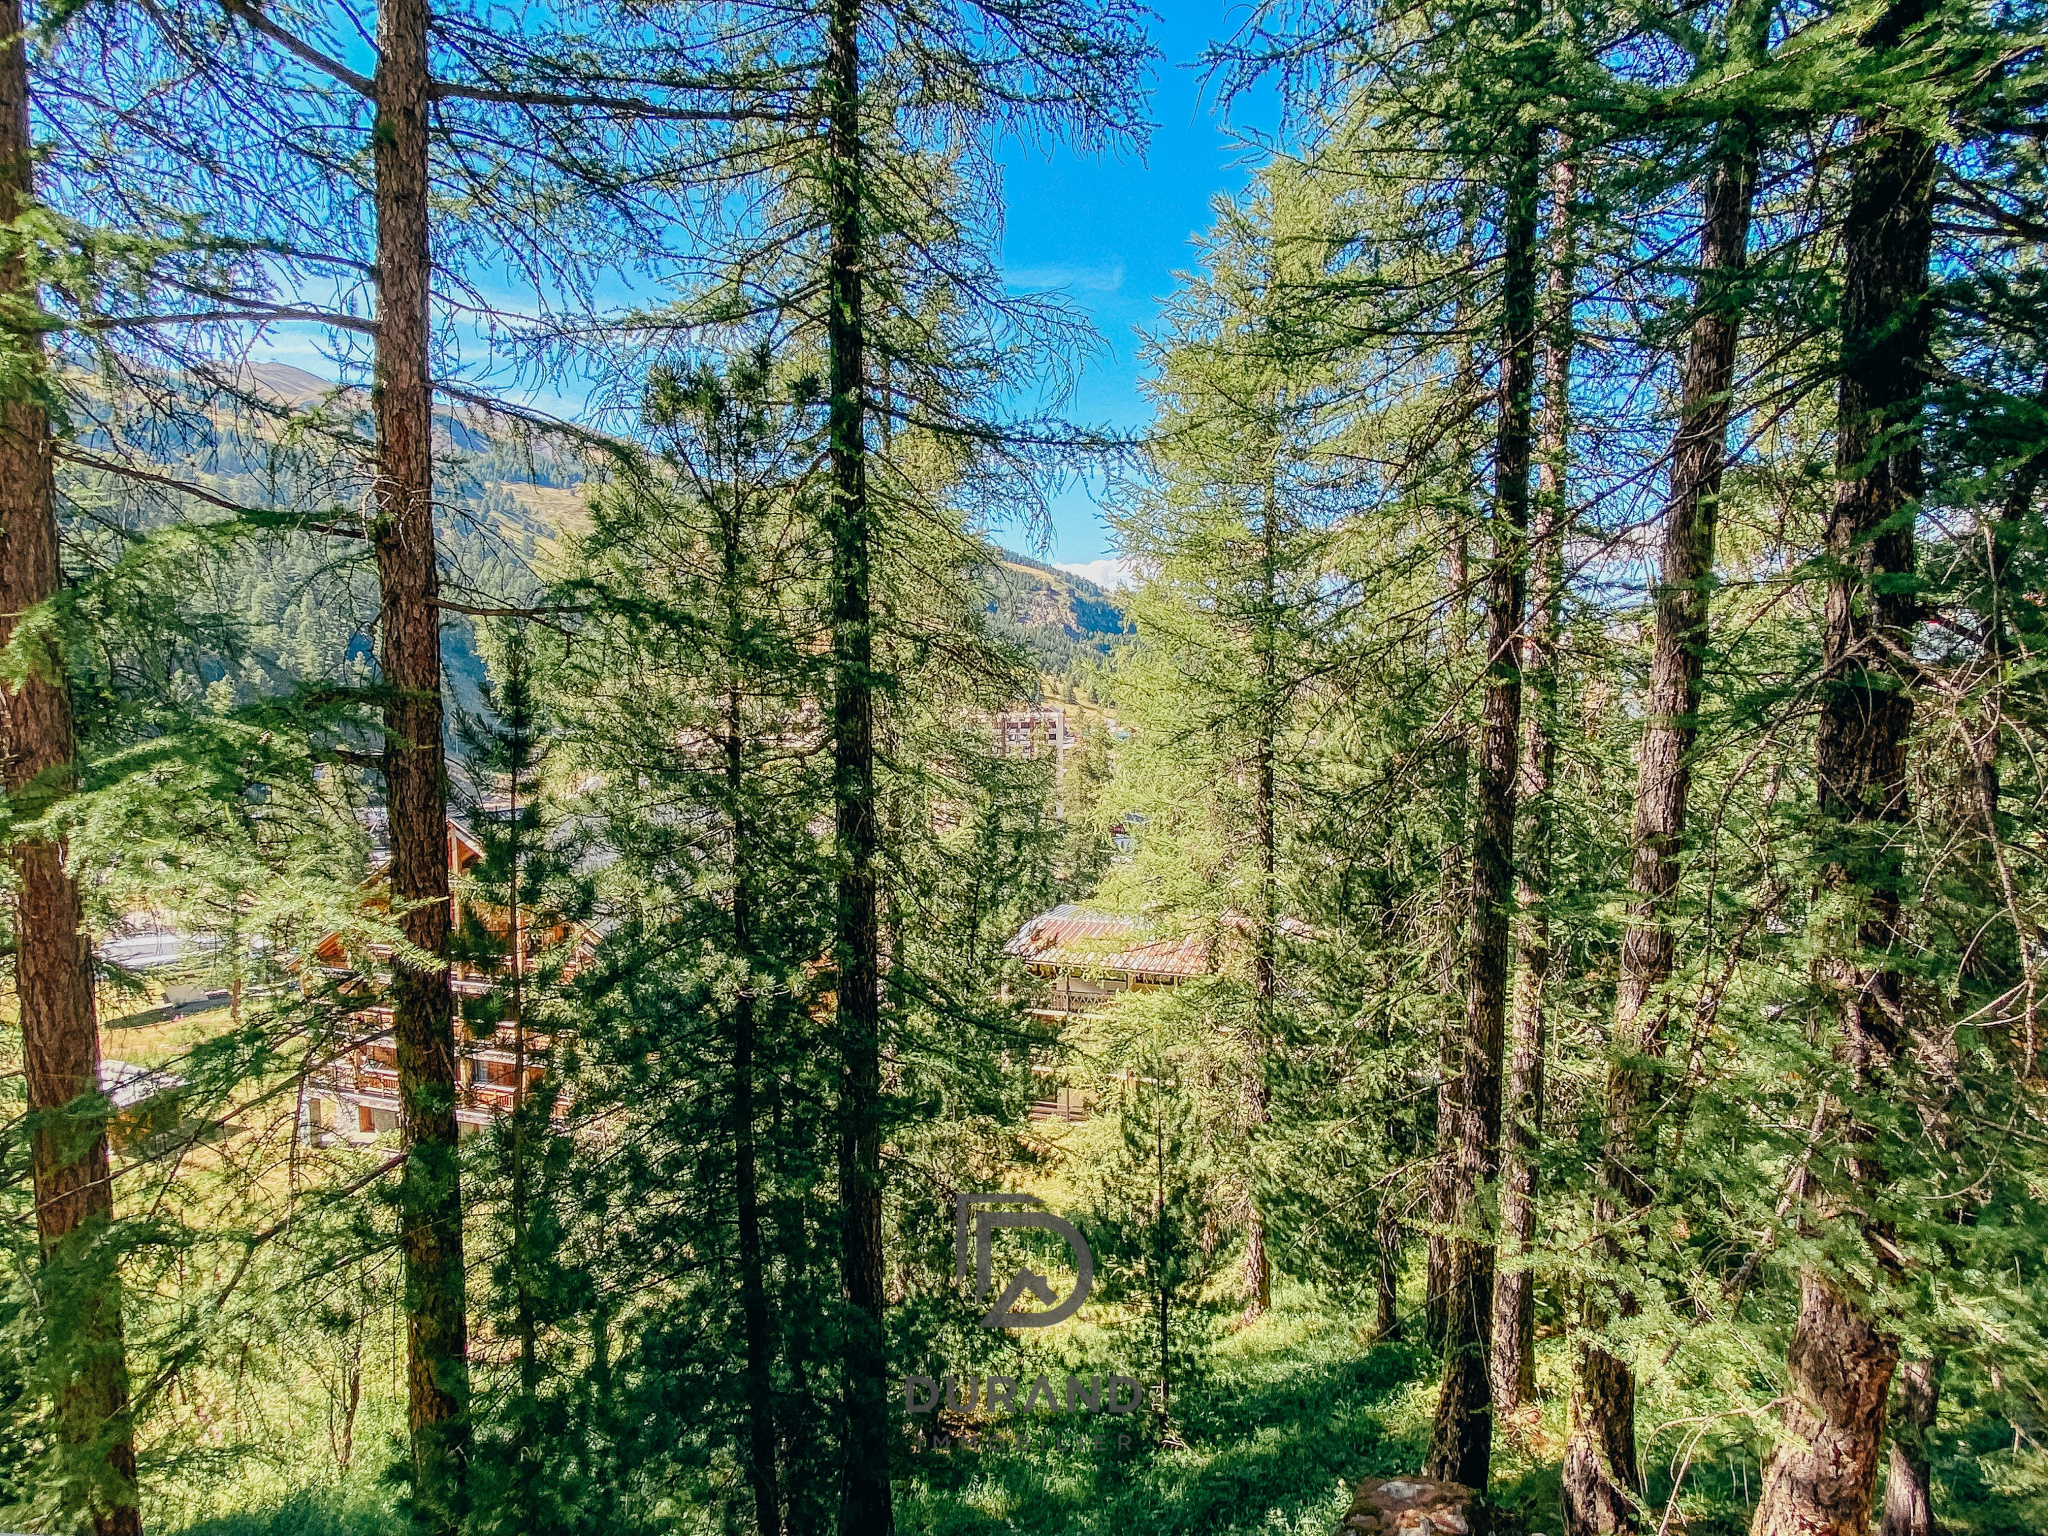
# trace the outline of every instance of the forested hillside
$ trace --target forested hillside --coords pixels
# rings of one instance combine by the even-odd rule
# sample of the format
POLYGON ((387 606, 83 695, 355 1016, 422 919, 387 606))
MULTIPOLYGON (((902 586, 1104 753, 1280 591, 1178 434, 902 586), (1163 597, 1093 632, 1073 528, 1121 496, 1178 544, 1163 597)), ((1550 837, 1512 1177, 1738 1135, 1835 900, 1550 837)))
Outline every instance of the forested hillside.
MULTIPOLYGON (((587 486, 602 480, 605 465, 560 439, 460 408, 436 416, 435 439, 441 462, 436 533, 444 582, 453 595, 484 603, 531 601, 567 569, 569 544, 588 527, 587 486)), ((251 688, 268 691, 298 679, 369 675, 376 594, 360 574, 336 568, 318 538, 268 541, 253 559, 224 566, 215 575, 223 611, 243 625, 251 688)), ((233 392, 258 409, 251 419, 212 408, 197 396, 174 421, 158 423, 136 465, 239 507, 303 500, 310 488, 291 482, 307 468, 282 442, 291 413, 361 420, 367 404, 362 394, 287 364, 254 363, 237 371, 233 392)), ((1124 611, 1110 594, 1084 579, 991 544, 974 579, 986 590, 989 637, 1026 655, 1038 672, 1055 677, 1106 677, 1105 664, 1130 631, 1124 611)), ((95 474, 114 435, 105 425, 75 439, 84 465, 70 494, 120 511, 138 530, 158 527, 172 514, 111 474, 95 474)), ((474 617, 451 608, 442 624, 442 647, 451 701, 460 712, 479 709, 486 678, 474 617)), ((106 401, 93 400, 94 414, 105 420, 106 401)))
POLYGON ((1003 550, 987 575, 990 636, 1025 649, 1042 673, 1072 681, 1107 682, 1118 653, 1134 632, 1124 605, 1115 596, 1084 578, 1003 550))
POLYGON ((1124 0, 584 0, 508 10, 447 0, 0 1, 0 1231, 0 1526, 96 1536, 669 1536, 1114 1531, 2015 1536, 2048 1528, 2048 1093, 2041 997, 2048 950, 2048 352, 2048 46, 2035 8, 1970 0, 1707 0, 1659 8, 1258 0, 1188 58, 1161 55, 1164 19, 1124 0), (1043 289, 1007 257, 1016 159, 1145 168, 1167 70, 1188 65, 1234 166, 1142 335, 1142 428, 1079 421, 1077 380, 1114 361, 1067 266, 1043 289), (1083 484, 1136 587, 1114 593, 1002 546, 1053 534, 1083 484))

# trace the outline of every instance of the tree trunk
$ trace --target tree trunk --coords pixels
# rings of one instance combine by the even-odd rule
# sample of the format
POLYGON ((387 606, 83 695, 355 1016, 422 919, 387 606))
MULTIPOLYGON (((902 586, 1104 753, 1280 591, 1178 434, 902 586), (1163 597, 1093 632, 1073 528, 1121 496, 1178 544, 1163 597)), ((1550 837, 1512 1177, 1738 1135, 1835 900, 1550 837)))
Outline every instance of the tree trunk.
MULTIPOLYGON (((755 998, 752 978, 736 1001, 734 1066, 735 1184, 750 1435, 750 1470, 759 1536, 778 1536, 781 1526, 772 1381, 772 1349, 763 1258, 754 1135, 753 1059, 755 1039, 755 998)), ((740 955, 745 953, 747 916, 736 886, 734 925, 740 955)))
MULTIPOLYGON (((46 1301, 43 1369, 55 1399, 55 1447, 62 1505, 69 1514, 87 1514, 97 1536, 129 1536, 140 1531, 118 1252, 110 1233, 114 1207, 90 947, 82 928, 80 893, 60 843, 24 836, 6 850, 15 872, 15 971, 32 1133, 32 1181, 46 1301)), ((44 366, 40 333, 30 330, 13 337, 22 365, 0 408, 0 646, 10 642, 22 613, 57 595, 61 582, 50 420, 35 396, 44 366)), ((0 692, 5 788, 16 816, 33 817, 74 787, 76 740, 61 651, 53 644, 36 671, 0 692)), ((0 3, 0 224, 10 225, 34 203, 29 77, 20 4, 0 3)), ((19 313, 33 313, 39 303, 22 253, 11 246, 0 251, 0 290, 19 313)))
POLYGON ((521 872, 520 798, 532 748, 524 695, 526 658, 521 644, 511 658, 522 693, 516 746, 508 779, 508 878, 507 933, 512 998, 510 1014, 514 1029, 514 1063, 511 1102, 511 1182, 512 1269, 522 1411, 517 1425, 518 1487, 523 1495, 540 1463, 535 1410, 539 1391, 538 1322, 529 1255, 531 1197, 526 1142, 528 1056, 523 993, 524 969, 521 872))
MULTIPOLYGON (((1470 776, 1470 741, 1461 726, 1446 744, 1446 818, 1438 860, 1442 932, 1438 950, 1440 994, 1445 1005, 1438 1045, 1436 1144, 1428 1173, 1426 1207, 1430 1226, 1425 1255, 1424 1340, 1430 1349, 1442 1351, 1449 1335, 1452 1247, 1447 1229, 1451 1219, 1458 1095, 1462 1060, 1459 1035, 1464 987, 1463 934, 1469 918, 1468 872, 1465 864, 1470 776)), ((1470 543, 1462 524, 1452 543, 1447 582, 1454 600, 1446 642, 1448 669, 1457 678, 1465 650, 1470 543)))
POLYGON ((378 330, 373 398, 379 452, 371 533, 381 591, 386 742, 383 761, 392 847, 391 890, 406 938, 433 960, 426 967, 394 960, 392 1003, 406 1158, 400 1193, 400 1234, 408 1331, 407 1393, 414 1501, 428 1530, 452 1532, 462 1523, 469 1386, 452 997, 446 958, 451 915, 436 547, 432 499, 432 391, 429 377, 428 86, 428 0, 384 0, 380 7, 375 157, 378 266, 378 330))
POLYGON ((1457 1233, 1452 1240, 1446 1365, 1425 1470, 1430 1477, 1460 1482, 1483 1495, 1488 1482, 1492 1434, 1490 1341, 1495 1248, 1480 1228, 1486 1219, 1480 1196, 1498 1172, 1503 1039, 1508 987, 1521 695, 1519 645, 1526 598, 1532 415, 1535 358, 1539 142, 1534 126, 1515 129, 1506 194, 1502 311, 1503 357, 1487 601, 1487 683, 1475 785, 1465 1027, 1462 1040, 1451 1205, 1457 1233))
POLYGON ((1167 1172, 1164 1142, 1164 1110, 1155 1107, 1155 1158, 1157 1201, 1155 1220, 1155 1275, 1158 1287, 1156 1295, 1158 1357, 1160 1376, 1160 1416, 1163 1423, 1171 1423, 1170 1286, 1164 1261, 1164 1250, 1166 1242, 1167 1172))
MULTIPOLYGON (((813 1485, 818 1479, 804 1475, 827 1462, 819 1431, 828 1414, 823 1391, 814 1391, 811 1362, 820 1355, 821 1336, 831 1323, 829 1317, 779 1318, 781 1348, 790 1376, 783 1412, 777 1416, 779 1467, 791 1475, 781 1485, 786 1536, 818 1536, 830 1526, 837 1490, 813 1485)), ((770 1232, 784 1268, 786 1293, 800 1297, 814 1294, 811 1276, 828 1225, 822 1221, 815 1232, 807 1216, 805 1199, 784 1199, 775 1204, 770 1232)), ((786 1185, 815 1177, 808 1150, 796 1152, 796 1167, 791 1167, 785 1084, 772 1072, 760 1086, 768 1097, 768 1149, 779 1181, 786 1185)))
POLYGON ((1764 1473, 1760 1501, 1751 1526, 1752 1536, 1861 1536, 1867 1532, 1879 1452, 1883 1436, 1887 1392, 1896 1360, 1896 1348, 1874 1328, 1865 1310, 1812 1271, 1801 1277, 1801 1305, 1788 1358, 1793 1391, 1782 1413, 1783 1436, 1764 1473))
MULTIPOLYGON (((1656 1096, 1669 1014, 1662 994, 1675 966, 1677 939, 1669 917, 1680 877, 1704 655, 1708 644, 1716 519, 1725 460, 1735 362, 1743 315, 1742 278, 1758 173, 1758 137, 1752 123, 1724 123, 1706 184, 1694 318, 1682 379, 1658 583, 1655 588, 1651 667, 1644 734, 1639 748, 1629 910, 1604 1094, 1605 1146, 1595 1203, 1596 1223, 1608 1229, 1648 1204, 1644 1107, 1656 1096)), ((1563 1477, 1566 1532, 1571 1536, 1636 1529, 1641 1484, 1634 1430, 1635 1385, 1631 1366, 1594 1340, 1616 1309, 1629 1314, 1636 1303, 1626 1292, 1609 1302, 1588 1287, 1563 1477)), ((1610 1235, 1601 1244, 1608 1263, 1623 1263, 1623 1246, 1610 1235)))
POLYGON ((1391 1209, 1383 1204, 1376 1225, 1375 1277, 1376 1307, 1374 1342, 1390 1342, 1402 1336, 1398 1291, 1401 1257, 1402 1234, 1400 1225, 1391 1209))
POLYGON ((1550 959, 1549 885, 1554 813, 1551 792, 1556 753, 1556 650, 1562 598, 1562 546, 1569 519, 1566 485, 1575 270, 1572 227, 1576 169, 1567 155, 1552 166, 1552 248, 1548 287, 1539 487, 1531 543, 1532 587, 1523 674, 1534 696, 1525 714, 1519 798, 1528 815, 1517 894, 1519 920, 1501 1174, 1501 1220, 1508 1250, 1519 1262, 1495 1280, 1492 1385, 1497 1407, 1509 1412, 1534 1396, 1534 1272, 1528 1265, 1536 1228, 1537 1176, 1535 1159, 1544 1111, 1545 987, 1550 959))
MULTIPOLYGON (((1240 1322, 1251 1323, 1269 1309, 1271 1301, 1271 1266, 1263 1217, 1259 1209, 1255 1184, 1249 1195, 1246 1214, 1246 1241, 1241 1278, 1245 1304, 1240 1316, 1240 1322)), ((1254 1129, 1269 1122, 1270 1100, 1260 1064, 1254 1062, 1247 1070, 1240 1084, 1241 1101, 1248 1125, 1254 1129)))
POLYGON ((836 1028, 842 1064, 839 1145, 844 1322, 842 1532, 886 1536, 893 1530, 887 1403, 881 1148, 881 1041, 877 861, 879 835, 873 762, 873 623, 870 584, 872 525, 867 486, 862 148, 859 132, 861 0, 832 0, 825 70, 829 112, 825 150, 830 241, 828 284, 830 518, 833 789, 837 871, 836 951, 837 983, 836 1028))
MULTIPOLYGON (((1254 1005, 1252 1059, 1241 1089, 1254 1137, 1270 1116, 1270 1091, 1265 1074, 1266 1054, 1271 1050, 1277 989, 1277 886, 1276 756, 1278 731, 1276 578, 1277 538, 1276 516, 1277 486, 1269 485, 1261 526, 1262 541, 1260 631, 1257 638, 1260 697, 1257 739, 1255 745, 1254 827, 1259 881, 1253 952, 1254 1005)), ((1242 1318, 1248 1322, 1263 1314, 1271 1305, 1271 1268, 1265 1226, 1254 1186, 1249 1213, 1243 1279, 1247 1302, 1242 1318)))
POLYGON ((1939 1356, 1900 1363, 1895 1382, 1898 1410, 1891 1424, 1891 1446, 1880 1536, 1936 1536, 1938 1529, 1932 1512, 1930 1448, 1928 1444, 1937 1416, 1944 1359, 1939 1356))
MULTIPOLYGON (((1823 962, 1821 979, 1834 994, 1839 1052, 1866 1086, 1881 1085, 1902 1044, 1899 974, 1860 957, 1889 951, 1902 936, 1903 875, 1889 830, 1907 818, 1906 752, 1914 705, 1894 654, 1911 652, 1915 521, 1921 490, 1920 395, 1927 378, 1934 152, 1925 135, 1879 107, 1857 123, 1845 220, 1835 497, 1825 543, 1838 571, 1827 591, 1817 765, 1825 885, 1859 901, 1848 957, 1823 962)), ((1752 1527, 1753 1536, 1867 1532, 1896 1345, 1877 1330, 1862 1299, 1816 1272, 1802 1275, 1803 1303, 1788 1356, 1791 1396, 1752 1527)), ((1924 0, 1892 4, 1863 40, 1874 52, 1897 50, 1925 13, 1924 0)), ((1851 1126, 1850 1174, 1874 1190, 1886 1179, 1866 1134, 1851 1126)))
POLYGON ((745 612, 741 575, 742 524, 736 496, 729 498, 723 557, 726 593, 728 664, 733 671, 726 698, 724 763, 732 833, 732 932, 734 956, 747 966, 747 978, 735 1001, 733 1109, 736 1219, 741 1286, 750 1442, 749 1470, 759 1536, 778 1536, 782 1528, 772 1376, 773 1345, 766 1292, 755 1136, 754 1056, 756 1031, 756 978, 752 944, 753 891, 750 858, 752 838, 745 783, 743 697, 739 679, 745 612))

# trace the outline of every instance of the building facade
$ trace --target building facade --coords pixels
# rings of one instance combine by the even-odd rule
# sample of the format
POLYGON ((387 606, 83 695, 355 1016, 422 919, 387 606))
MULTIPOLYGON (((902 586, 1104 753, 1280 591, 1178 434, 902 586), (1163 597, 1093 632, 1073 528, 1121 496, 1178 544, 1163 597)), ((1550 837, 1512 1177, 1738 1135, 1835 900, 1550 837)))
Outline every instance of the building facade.
MULTIPOLYGON (((1005 953, 1021 962, 1031 982, 1024 1009, 1032 1017, 1057 1026, 1107 1007, 1122 994, 1174 986, 1212 970, 1208 940, 1196 933, 1170 934, 1144 917, 1089 911, 1073 904, 1062 904, 1029 920, 1005 947, 1005 953)), ((1081 1120, 1088 1115, 1087 1095, 1065 1083, 1062 1069, 1051 1063, 1033 1066, 1050 1094, 1033 1105, 1034 1119, 1081 1120)))
MULTIPOLYGON (((392 1010, 379 1000, 388 984, 389 949, 372 945, 365 957, 351 957, 340 935, 329 935, 315 948, 313 960, 318 976, 308 975, 304 983, 344 999, 360 994, 364 1005, 346 1014, 341 1039, 326 1059, 308 1073, 301 1094, 301 1119, 312 1138, 365 1142, 400 1129, 401 1115, 392 1010)), ((521 1067, 527 1090, 539 1085, 546 1073, 553 1042, 548 1033, 513 1022, 499 1023, 491 1034, 478 1040, 462 1022, 463 1004, 488 998, 503 979, 457 964, 450 979, 456 1006, 457 1121, 464 1135, 482 1128, 514 1109, 522 1094, 521 1067)), ((463 899, 464 876, 485 856, 482 844, 470 830, 451 817, 447 830, 453 925, 459 928, 466 912, 503 943, 509 938, 509 915, 503 909, 463 899)), ((566 943, 577 946, 569 968, 572 973, 595 945, 595 935, 579 925, 546 924, 522 912, 519 962, 526 965, 566 943)), ((388 863, 371 875, 372 883, 388 881, 388 863)))
POLYGON ((1036 705, 1016 704, 998 713, 994 720, 995 745, 1001 756, 1027 759, 1050 758, 1056 761, 1073 749, 1079 740, 1063 709, 1051 704, 1036 705))

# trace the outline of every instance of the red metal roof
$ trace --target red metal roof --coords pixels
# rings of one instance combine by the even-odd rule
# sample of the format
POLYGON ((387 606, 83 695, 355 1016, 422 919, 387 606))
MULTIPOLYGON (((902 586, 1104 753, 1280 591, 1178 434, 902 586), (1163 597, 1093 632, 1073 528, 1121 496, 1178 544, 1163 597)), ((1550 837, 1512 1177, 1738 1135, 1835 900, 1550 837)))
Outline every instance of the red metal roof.
POLYGON ((1196 932, 1160 938, 1157 925, 1144 917, 1092 912, 1064 903, 1031 919, 1006 946, 1004 952, 1034 966, 1112 972, 1180 979, 1208 974, 1211 970, 1208 940, 1196 932))

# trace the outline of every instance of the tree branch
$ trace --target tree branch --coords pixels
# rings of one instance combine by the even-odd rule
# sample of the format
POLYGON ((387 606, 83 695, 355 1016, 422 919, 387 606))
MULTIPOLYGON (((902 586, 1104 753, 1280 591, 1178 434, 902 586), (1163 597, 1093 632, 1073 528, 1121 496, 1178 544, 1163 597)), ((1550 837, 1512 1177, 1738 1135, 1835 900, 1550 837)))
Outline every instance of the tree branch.
POLYGON ((97 456, 61 443, 55 447, 56 457, 129 479, 160 485, 233 513, 272 526, 286 526, 331 536, 362 539, 367 535, 360 529, 339 524, 312 521, 308 516, 270 509, 254 508, 235 502, 194 484, 97 456))
POLYGON ((766 121, 783 122, 794 120, 793 114, 762 109, 717 110, 666 107, 640 98, 593 95, 474 86, 442 81, 431 84, 428 95, 435 100, 461 100, 514 105, 616 111, 656 120, 718 122, 766 121))
POLYGON ((472 616, 491 617, 515 617, 541 621, 559 615, 574 615, 589 611, 584 605, 540 608, 508 606, 479 606, 466 604, 436 597, 431 603, 437 608, 472 616))
POLYGON ((247 0, 219 0, 225 13, 242 21, 254 31, 276 42, 293 56, 372 101, 376 100, 377 92, 374 80, 349 69, 337 60, 330 58, 271 20, 247 0))
POLYGON ((377 321, 328 311, 276 306, 251 306, 237 309, 98 318, 79 321, 80 328, 93 331, 136 329, 158 325, 211 323, 226 321, 304 321, 374 336, 378 330, 377 321))

